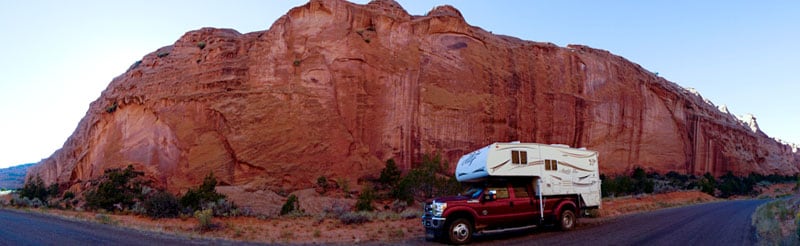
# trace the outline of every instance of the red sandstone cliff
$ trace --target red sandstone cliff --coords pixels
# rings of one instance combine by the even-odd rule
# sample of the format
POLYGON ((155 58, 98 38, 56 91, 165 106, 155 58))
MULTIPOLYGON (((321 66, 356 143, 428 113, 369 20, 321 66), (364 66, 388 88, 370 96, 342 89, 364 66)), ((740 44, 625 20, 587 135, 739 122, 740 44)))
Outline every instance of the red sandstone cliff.
POLYGON ((113 81, 94 103, 64 146, 31 171, 49 182, 77 183, 102 174, 105 169, 133 164, 171 191, 197 184, 211 170, 226 184, 261 182, 269 187, 298 188, 311 186, 320 175, 354 181, 368 175, 376 176, 386 160, 392 157, 406 169, 424 154, 439 151, 453 164, 460 155, 495 141, 516 141, 565 144, 599 151, 602 173, 621 173, 637 165, 662 172, 673 170, 688 173, 797 173, 800 162, 796 151, 714 107, 693 93, 609 52, 578 45, 563 47, 493 34, 467 24, 457 9, 447 6, 436 8, 424 16, 411 16, 395 2, 383 1, 362 5, 333 0, 315 1, 291 10, 266 31, 242 34, 233 30, 206 28, 187 33, 173 44, 149 54, 113 81))

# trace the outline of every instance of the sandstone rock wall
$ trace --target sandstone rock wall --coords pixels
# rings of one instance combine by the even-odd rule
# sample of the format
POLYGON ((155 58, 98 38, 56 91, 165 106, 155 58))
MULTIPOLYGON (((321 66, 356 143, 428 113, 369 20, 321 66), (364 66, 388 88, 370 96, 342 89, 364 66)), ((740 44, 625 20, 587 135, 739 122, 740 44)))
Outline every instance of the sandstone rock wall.
POLYGON ((180 190, 200 183, 207 173, 213 171, 223 184, 244 184, 295 189, 312 186, 319 175, 353 181, 376 175, 390 157, 407 170, 426 153, 440 151, 452 165, 463 154, 493 142, 516 141, 562 144, 598 150, 603 174, 623 173, 638 165, 657 172, 675 171, 698 174, 709 172, 720 175, 728 171, 743 175, 750 172, 790 174, 798 172, 800 160, 795 150, 755 130, 691 92, 609 52, 578 45, 563 47, 493 34, 467 24, 457 9, 448 6, 438 7, 423 16, 411 16, 394 1, 377 1, 363 5, 334 0, 311 2, 291 10, 265 31, 241 34, 233 30, 209 28, 188 32, 179 40, 148 55, 110 83, 63 146, 30 173, 51 182, 76 184, 100 175, 107 168, 135 165, 168 190, 180 190))

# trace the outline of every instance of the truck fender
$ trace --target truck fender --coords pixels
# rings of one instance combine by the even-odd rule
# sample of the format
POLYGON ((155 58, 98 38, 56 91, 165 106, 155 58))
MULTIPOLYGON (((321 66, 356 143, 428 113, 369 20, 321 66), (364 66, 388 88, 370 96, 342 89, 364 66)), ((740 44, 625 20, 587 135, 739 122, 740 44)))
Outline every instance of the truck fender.
MULTIPOLYGON (((559 215, 565 207, 571 206, 573 209, 577 209, 578 207, 575 203, 574 201, 570 200, 563 200, 565 201, 561 201, 558 206, 557 206, 554 214, 555 216, 559 216, 559 215)), ((579 212, 575 211, 573 211, 577 213, 579 212)))
POLYGON ((468 215, 472 217, 470 218, 466 218, 474 222, 478 217, 477 212, 472 209, 468 207, 452 207, 454 208, 449 208, 443 213, 442 217, 446 218, 451 219, 450 216, 454 214, 460 213, 461 214, 470 214, 468 215))

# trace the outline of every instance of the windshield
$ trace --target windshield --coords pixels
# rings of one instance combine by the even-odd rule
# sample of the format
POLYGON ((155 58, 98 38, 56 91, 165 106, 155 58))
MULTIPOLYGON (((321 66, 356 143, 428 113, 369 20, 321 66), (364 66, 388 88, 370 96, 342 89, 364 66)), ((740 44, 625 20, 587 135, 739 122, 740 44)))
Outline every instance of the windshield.
POLYGON ((484 188, 484 184, 470 184, 461 194, 464 196, 471 197, 469 198, 477 199, 480 195, 484 188))

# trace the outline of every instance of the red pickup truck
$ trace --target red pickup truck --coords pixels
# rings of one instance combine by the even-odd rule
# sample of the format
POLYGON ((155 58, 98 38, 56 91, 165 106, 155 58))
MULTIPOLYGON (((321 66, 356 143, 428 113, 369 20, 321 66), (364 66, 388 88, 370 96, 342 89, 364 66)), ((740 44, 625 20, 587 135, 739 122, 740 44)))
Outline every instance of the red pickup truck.
POLYGON ((490 233, 529 228, 546 223, 556 224, 560 229, 569 230, 575 226, 580 210, 580 199, 577 195, 550 196, 540 199, 534 189, 535 183, 530 179, 496 179, 483 182, 471 183, 469 188, 463 193, 458 196, 436 198, 426 203, 422 222, 426 230, 426 239, 459 244, 469 243, 476 232, 490 233))

